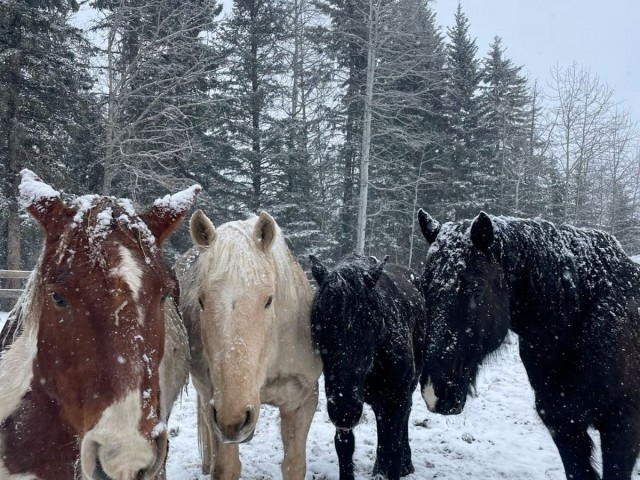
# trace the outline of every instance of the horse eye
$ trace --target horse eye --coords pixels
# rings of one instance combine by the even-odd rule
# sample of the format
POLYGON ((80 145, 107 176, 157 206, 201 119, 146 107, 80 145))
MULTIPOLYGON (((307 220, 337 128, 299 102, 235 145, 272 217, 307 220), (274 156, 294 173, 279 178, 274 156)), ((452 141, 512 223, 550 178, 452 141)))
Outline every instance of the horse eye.
POLYGON ((265 309, 269 307, 272 303, 273 299, 273 295, 270 295, 265 305, 265 309))
POLYGON ((199 298, 198 300, 200 308, 202 309, 200 310, 204 310, 204 305, 202 299, 199 298))
POLYGON ((163 303, 164 303, 169 295, 166 293, 162 295, 160 300, 162 304, 163 303))
POLYGON ((63 308, 68 306, 67 302, 58 294, 56 293, 52 293, 51 297, 56 306, 63 308))

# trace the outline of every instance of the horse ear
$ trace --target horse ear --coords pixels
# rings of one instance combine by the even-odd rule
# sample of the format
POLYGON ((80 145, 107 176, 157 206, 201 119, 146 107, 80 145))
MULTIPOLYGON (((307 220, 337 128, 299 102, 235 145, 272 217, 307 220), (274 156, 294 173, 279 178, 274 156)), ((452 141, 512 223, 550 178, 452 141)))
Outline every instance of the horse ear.
POLYGON ((257 222, 254 228, 254 234, 253 232, 254 239, 260 248, 265 252, 267 252, 271 246, 276 236, 276 224, 274 219, 265 211, 261 211, 257 222))
POLYGON ((202 188, 198 185, 193 185, 192 187, 172 195, 167 195, 161 199, 157 199, 151 207, 139 216, 145 223, 160 246, 172 232, 173 232, 182 218, 190 208, 202 188))
POLYGON ((431 245, 435 240, 440 230, 440 223, 436 220, 431 217, 427 212, 422 209, 420 209, 418 213, 418 219, 421 231, 426 240, 431 245))
POLYGON ((190 228, 190 233, 193 243, 200 248, 206 248, 212 244, 216 236, 215 227, 208 217, 206 216, 202 210, 197 210, 191 217, 189 226, 190 228))
POLYGON ((370 288, 373 288, 377 283, 381 275, 384 270, 384 267, 390 255, 386 255, 382 261, 378 263, 369 270, 365 275, 365 281, 370 288))
POLYGON ((328 274, 328 270, 320 261, 317 257, 313 255, 308 255, 311 262, 312 266, 311 270, 312 274, 318 285, 323 284, 328 274))
POLYGON ((494 228, 490 217, 485 212, 481 211, 477 217, 473 221, 470 231, 470 237, 473 245, 481 251, 487 253, 494 240, 494 228))
POLYGON ((27 169, 24 169, 20 172, 21 176, 21 182, 19 186, 19 195, 20 203, 40 224, 47 234, 51 233, 57 225, 62 225, 62 220, 65 220, 73 215, 73 210, 65 205, 61 200, 60 193, 44 182, 33 172, 27 169))

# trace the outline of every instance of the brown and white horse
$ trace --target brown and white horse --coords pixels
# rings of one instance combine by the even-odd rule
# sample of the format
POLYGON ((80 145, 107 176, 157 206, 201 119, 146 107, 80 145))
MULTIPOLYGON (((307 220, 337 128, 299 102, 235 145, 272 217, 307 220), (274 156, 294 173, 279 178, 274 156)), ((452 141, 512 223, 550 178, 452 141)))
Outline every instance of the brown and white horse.
POLYGON ((216 229, 202 211, 196 211, 190 221, 191 236, 196 246, 183 256, 176 267, 183 296, 181 307, 189 338, 192 360, 191 375, 198 394, 198 422, 203 471, 210 472, 214 479, 238 479, 241 471, 238 445, 252 438, 258 419, 261 402, 279 407, 284 456, 281 468, 284 479, 304 479, 306 469, 306 440, 318 399, 317 382, 322 369, 320 357, 314 352, 310 328, 310 310, 313 298, 311 287, 304 273, 287 248, 282 233, 271 216, 264 212, 247 220, 226 223, 216 229))
POLYGON ((118 480, 149 479, 160 477, 167 450, 167 435, 165 424, 171 405, 184 384, 188 363, 188 352, 175 307, 165 300, 177 292, 177 285, 162 258, 161 245, 187 211, 199 190, 197 186, 157 201, 150 209, 138 215, 128 200, 90 195, 63 202, 59 193, 25 169, 20 187, 21 201, 29 213, 38 220, 44 231, 44 247, 15 318, 4 328, 0 359, 0 478, 4 480, 66 480, 75 479, 118 480))

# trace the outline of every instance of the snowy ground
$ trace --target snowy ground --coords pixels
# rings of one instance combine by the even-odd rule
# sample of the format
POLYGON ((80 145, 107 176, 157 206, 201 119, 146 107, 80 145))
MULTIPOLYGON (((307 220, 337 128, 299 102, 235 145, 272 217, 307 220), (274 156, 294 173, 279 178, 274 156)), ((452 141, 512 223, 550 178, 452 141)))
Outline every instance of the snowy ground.
MULTIPOLYGON (((559 456, 546 430, 533 410, 533 395, 517 353, 516 340, 505 346, 483 369, 478 380, 478 397, 469 399, 463 414, 450 418, 429 413, 418 391, 414 394, 414 406, 410 421, 410 437, 416 473, 406 479, 457 479, 564 480, 564 475, 559 456)), ((200 473, 195 421, 195 390, 190 386, 174 409, 170 423, 172 434, 168 473, 169 480, 204 480, 208 478, 200 473)), ((280 478, 279 463, 282 457, 277 410, 264 405, 253 442, 240 446, 243 468, 242 478, 249 480, 264 480, 280 478)), ((308 464, 307 479, 338 480, 337 461, 333 446, 334 430, 326 413, 324 392, 321 392, 320 404, 312 425, 307 446, 308 464)), ((374 417, 371 410, 366 410, 361 423, 356 429, 356 479, 370 478, 374 461, 376 438, 374 417)), ((0 328, 6 316, 0 312, 0 328)))

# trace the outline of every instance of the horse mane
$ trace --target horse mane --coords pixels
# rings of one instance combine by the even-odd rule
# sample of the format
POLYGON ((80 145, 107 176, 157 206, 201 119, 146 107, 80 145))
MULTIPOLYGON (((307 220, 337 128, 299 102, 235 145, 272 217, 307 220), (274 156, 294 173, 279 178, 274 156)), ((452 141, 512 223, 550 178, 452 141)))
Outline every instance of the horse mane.
MULTIPOLYGON (((377 264, 376 259, 372 257, 359 255, 354 253, 346 256, 329 272, 325 280, 320 287, 316 302, 320 305, 327 300, 331 305, 337 297, 347 298, 348 302, 342 304, 343 309, 347 307, 354 307, 358 308, 363 302, 367 302, 367 311, 376 307, 375 296, 372 296, 372 288, 366 284, 364 274, 377 264)), ((360 317, 364 318, 364 315, 342 315, 352 321, 360 317)), ((374 320, 382 320, 381 316, 369 316, 374 320)))
MULTIPOLYGON (((640 270, 629 258, 615 237, 601 230, 575 227, 570 225, 558 225, 539 218, 531 219, 503 216, 491 216, 496 238, 490 250, 501 262, 506 262, 506 267, 516 268, 524 262, 534 258, 538 265, 544 264, 548 268, 561 266, 565 269, 569 268, 572 273, 581 274, 598 269, 629 269, 640 270)), ((452 278, 451 274, 464 265, 464 253, 471 244, 470 235, 471 220, 461 220, 457 222, 448 222, 442 225, 438 238, 429 248, 428 256, 434 255, 439 250, 441 243, 446 242, 449 261, 442 264, 438 275, 440 279, 452 278)))
POLYGON ((492 217, 497 237, 496 253, 500 256, 504 266, 508 270, 519 268, 527 262, 535 261, 541 271, 556 273, 555 282, 570 282, 575 285, 579 282, 584 282, 584 291, 590 294, 595 283, 602 281, 610 282, 621 281, 626 282, 627 275, 640 275, 640 268, 627 255, 615 237, 601 230, 575 227, 568 225, 557 225, 541 219, 524 219, 509 217, 492 217), (616 275, 607 275, 607 272, 616 272, 616 275))
POLYGON ((38 322, 41 310, 41 277, 37 274, 41 271, 37 267, 32 273, 23 292, 8 317, 0 339, 0 384, 4 386, 0 392, 0 424, 15 410, 19 401, 29 389, 33 376, 33 363, 37 350, 37 342, 38 322))
MULTIPOLYGON (((199 285, 210 287, 223 279, 232 278, 246 286, 263 283, 262 277, 265 267, 274 270, 276 283, 276 306, 284 307, 294 305, 301 293, 310 298, 312 294, 304 273, 287 246, 284 235, 276 223, 276 234, 272 245, 267 253, 259 250, 253 237, 254 228, 259 217, 252 214, 248 219, 228 222, 216 228, 216 237, 213 247, 198 253, 196 247, 190 250, 191 261, 183 262, 190 265, 194 261, 198 271, 190 273, 198 276, 199 285)), ((183 292, 185 301, 191 309, 197 304, 197 289, 185 288, 183 292)))
POLYGON ((344 257, 329 273, 323 285, 331 289, 339 289, 344 286, 351 290, 356 290, 352 293, 361 294, 368 288, 365 283, 363 274, 368 271, 371 267, 376 265, 375 258, 352 253, 344 257))

